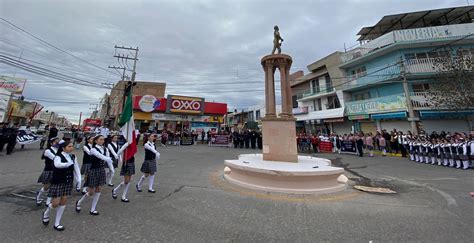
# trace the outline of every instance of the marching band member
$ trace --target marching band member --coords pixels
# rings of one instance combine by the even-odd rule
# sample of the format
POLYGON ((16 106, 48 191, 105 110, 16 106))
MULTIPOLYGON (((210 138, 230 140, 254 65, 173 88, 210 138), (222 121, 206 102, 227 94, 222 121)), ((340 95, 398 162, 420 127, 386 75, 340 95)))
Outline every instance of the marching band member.
MULTIPOLYGON (((43 193, 47 193, 48 192, 53 174, 54 168, 54 159, 56 155, 58 149, 57 145, 59 141, 59 138, 55 137, 50 139, 49 144, 50 142, 50 145, 46 150, 45 149, 41 158, 45 161, 45 165, 43 171, 38 179, 37 183, 42 183, 43 185, 41 189, 37 192, 36 198, 36 202, 37 206, 41 205, 42 201, 41 197, 43 193)), ((46 203, 47 206, 51 201, 51 198, 49 197, 48 196, 46 203)))
POLYGON ((156 134, 151 134, 148 138, 148 142, 144 145, 145 151, 145 159, 141 167, 141 172, 144 173, 136 186, 137 191, 141 193, 141 187, 145 179, 145 178, 149 176, 149 187, 148 192, 153 193, 155 193, 155 190, 153 188, 155 173, 157 170, 157 163, 156 161, 160 159, 160 154, 156 149, 156 147, 154 143, 155 135, 156 134))
POLYGON ((51 181, 51 186, 49 190, 49 197, 53 198, 52 202, 47 205, 48 206, 42 217, 42 221, 45 226, 49 224, 50 211, 56 208, 56 214, 54 226, 54 229, 58 231, 63 231, 65 228, 60 223, 61 218, 67 202, 67 197, 71 195, 74 184, 74 177, 80 185, 81 182, 80 170, 75 155, 71 153, 74 149, 73 143, 69 141, 61 144, 54 159, 54 166, 53 175, 51 181))
MULTIPOLYGON (((84 183, 87 179, 87 175, 91 165, 91 161, 90 156, 91 156, 91 152, 90 152, 93 146, 93 143, 94 137, 92 136, 86 138, 86 142, 84 146, 83 147, 83 162, 81 168, 81 175, 83 176, 82 180, 84 183)), ((87 191, 87 188, 84 184, 82 192, 84 195, 87 191)))
POLYGON ((91 150, 91 166, 88 173, 86 183, 85 183, 88 188, 88 192, 80 199, 76 203, 76 212, 80 213, 82 202, 88 197, 93 196, 93 199, 90 211, 90 214, 95 216, 100 214, 96 209, 97 204, 99 200, 101 193, 102 186, 106 183, 106 179, 105 164, 112 164, 112 160, 107 149, 103 146, 104 144, 104 137, 101 135, 99 135, 94 138, 93 143, 93 147, 91 150))

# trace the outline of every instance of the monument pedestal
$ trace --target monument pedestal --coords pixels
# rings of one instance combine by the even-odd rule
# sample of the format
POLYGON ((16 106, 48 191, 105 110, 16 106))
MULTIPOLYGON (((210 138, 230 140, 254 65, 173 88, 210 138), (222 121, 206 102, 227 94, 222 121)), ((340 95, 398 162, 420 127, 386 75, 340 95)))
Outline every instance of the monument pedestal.
POLYGON ((262 123, 263 147, 263 160, 273 161, 292 162, 298 163, 298 154, 296 140, 296 130, 295 126, 296 118, 286 118, 266 117, 262 119, 262 123))

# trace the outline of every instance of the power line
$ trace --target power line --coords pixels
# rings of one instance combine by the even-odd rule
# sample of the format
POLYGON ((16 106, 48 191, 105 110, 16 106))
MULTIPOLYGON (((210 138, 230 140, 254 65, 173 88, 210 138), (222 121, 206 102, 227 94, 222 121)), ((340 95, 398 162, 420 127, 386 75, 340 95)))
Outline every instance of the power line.
POLYGON ((19 30, 27 35, 44 44, 58 51, 66 54, 84 62, 99 69, 113 74, 116 75, 115 73, 111 72, 111 71, 101 67, 86 60, 76 56, 44 40, 25 30, 16 25, 9 21, 1 17, 0 16, 0 20, 1 20, 13 27, 19 30))

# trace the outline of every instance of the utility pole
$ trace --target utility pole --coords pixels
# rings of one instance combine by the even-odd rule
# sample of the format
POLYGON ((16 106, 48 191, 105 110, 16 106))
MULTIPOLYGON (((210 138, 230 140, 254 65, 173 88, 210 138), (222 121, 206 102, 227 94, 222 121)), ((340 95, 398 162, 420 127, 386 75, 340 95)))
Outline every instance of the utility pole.
POLYGON ((415 116, 415 112, 414 112, 412 103, 410 97, 409 91, 408 82, 406 78, 406 69, 403 57, 400 57, 400 73, 402 78, 402 82, 404 91, 405 98, 408 111, 408 120, 410 123, 412 130, 415 134, 416 135, 418 135, 417 121, 419 121, 419 118, 415 116))

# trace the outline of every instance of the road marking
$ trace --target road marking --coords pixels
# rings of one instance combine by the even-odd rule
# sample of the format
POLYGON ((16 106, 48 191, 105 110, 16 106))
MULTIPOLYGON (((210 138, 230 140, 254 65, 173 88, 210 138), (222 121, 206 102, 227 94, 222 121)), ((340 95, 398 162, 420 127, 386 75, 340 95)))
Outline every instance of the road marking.
POLYGON ((25 196, 20 194, 15 193, 11 193, 11 195, 22 198, 24 198, 36 200, 36 198, 34 197, 25 196))
POLYGON ((432 191, 436 192, 442 196, 446 201, 448 206, 458 206, 458 205, 455 199, 449 194, 441 190, 430 186, 426 184, 414 182, 415 181, 406 180, 399 178, 387 176, 387 178, 388 178, 401 181, 411 185, 425 187, 432 191))

